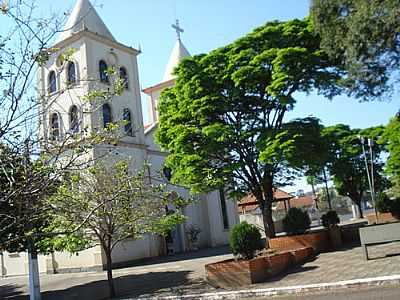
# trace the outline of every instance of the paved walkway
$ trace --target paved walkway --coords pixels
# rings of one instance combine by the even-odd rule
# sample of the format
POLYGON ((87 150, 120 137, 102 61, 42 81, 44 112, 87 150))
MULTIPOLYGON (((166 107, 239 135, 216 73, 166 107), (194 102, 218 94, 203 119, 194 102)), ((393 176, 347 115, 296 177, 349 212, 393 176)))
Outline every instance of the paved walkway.
MULTIPOLYGON (((393 243, 369 247, 370 258, 369 262, 364 260, 361 247, 351 247, 343 249, 339 251, 324 253, 321 254, 313 260, 306 263, 301 266, 293 268, 286 273, 274 278, 268 282, 251 285, 251 288, 266 288, 292 286, 319 283, 324 283, 335 282, 354 279, 367 278, 390 275, 400 274, 400 242, 393 243)), ((155 295, 175 295, 180 292, 193 294, 201 291, 197 288, 190 290, 190 286, 186 285, 172 289, 163 289, 146 296, 155 295)), ((202 292, 209 292, 216 289, 203 289, 202 292)))
MULTIPOLYGON (((191 255, 186 254, 146 262, 142 262, 140 266, 115 270, 116 286, 119 295, 135 297, 146 295, 174 295, 215 291, 215 289, 206 284, 204 280, 204 264, 230 258, 226 248, 201 250, 191 255)), ((253 285, 254 288, 263 288, 328 282, 400 274, 400 242, 370 247, 371 260, 365 261, 360 247, 349 248, 339 251, 320 254, 317 258, 291 270, 287 273, 265 283, 253 285)), ((96 273, 89 273, 46 275, 41 276, 43 300, 53 300, 76 299, 95 300, 106 299, 108 292, 105 272, 96 273)), ((26 300, 26 277, 14 277, 0 280, 0 299, 26 300)))

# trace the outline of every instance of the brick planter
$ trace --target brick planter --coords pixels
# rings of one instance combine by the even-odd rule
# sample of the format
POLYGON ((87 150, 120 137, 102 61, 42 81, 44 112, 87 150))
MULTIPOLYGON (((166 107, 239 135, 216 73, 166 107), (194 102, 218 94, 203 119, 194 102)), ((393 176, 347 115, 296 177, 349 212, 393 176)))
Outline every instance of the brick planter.
POLYGON ((290 253, 292 257, 292 263, 296 264, 300 264, 304 263, 307 259, 313 256, 314 254, 313 248, 309 247, 303 247, 305 248, 296 249, 292 251, 290 251, 290 253))
POLYGON ((329 233, 325 230, 317 232, 302 234, 303 235, 286 236, 273 238, 269 240, 269 247, 274 250, 279 251, 287 251, 294 250, 306 247, 312 247, 315 253, 317 253, 330 249, 329 233))
POLYGON ((267 279, 287 270, 291 265, 304 262, 307 258, 313 255, 313 250, 310 248, 303 248, 292 251, 287 251, 270 255, 262 256, 249 260, 240 260, 236 261, 232 259, 205 265, 206 280, 213 286, 228 289, 240 286, 245 286, 266 281, 267 279))
MULTIPOLYGON (((393 215, 393 214, 389 212, 390 213, 378 213, 378 223, 386 223, 397 222, 399 221, 398 217, 394 216, 393 215)), ((368 214, 364 217, 368 220, 368 224, 376 224, 376 217, 375 213, 371 213, 373 214, 368 214)))
POLYGON ((266 264, 268 275, 268 277, 271 277, 280 273, 286 270, 292 263, 293 255, 289 252, 282 252, 280 253, 264 257, 266 264))
POLYGON ((267 266, 264 257, 258 257, 250 260, 240 260, 236 261, 232 259, 206 265, 205 267, 207 280, 212 286, 226 288, 231 288, 237 286, 245 286, 254 283, 263 282, 268 277, 267 266))

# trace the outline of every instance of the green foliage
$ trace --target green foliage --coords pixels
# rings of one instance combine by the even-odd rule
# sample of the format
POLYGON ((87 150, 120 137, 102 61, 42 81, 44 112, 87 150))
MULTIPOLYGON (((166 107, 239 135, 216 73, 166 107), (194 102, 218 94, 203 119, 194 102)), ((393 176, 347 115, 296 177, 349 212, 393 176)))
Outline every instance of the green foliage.
POLYGON ((381 213, 386 213, 391 211, 391 202, 390 198, 387 194, 382 192, 383 193, 379 193, 376 198, 376 209, 381 213))
POLYGON ((391 86, 390 77, 393 71, 397 71, 400 65, 400 41, 398 33, 400 32, 399 0, 312 0, 311 14, 316 31, 322 38, 322 48, 333 58, 345 66, 347 74, 342 81, 342 85, 347 87, 350 95, 366 100, 380 98, 390 90, 391 86))
POLYGON ((51 228, 51 232, 60 232, 59 236, 51 241, 46 241, 54 243, 54 248, 64 248, 72 252, 80 251, 99 242, 106 252, 111 251, 117 243, 127 239, 138 239, 148 233, 164 235, 177 224, 182 223, 185 219, 181 212, 182 200, 174 194, 165 190, 165 185, 148 184, 145 169, 134 174, 130 173, 128 161, 121 161, 109 167, 98 161, 85 172, 73 173, 65 179, 55 195, 49 199, 50 205, 54 207, 55 213, 51 228), (171 214, 166 214, 165 205, 173 205, 177 209, 171 214))
POLYGON ((287 214, 283 220, 283 224, 285 232, 290 235, 302 234, 306 232, 306 230, 310 228, 311 222, 310 218, 307 212, 301 209, 293 207, 289 209, 287 214))
POLYGON ((240 224, 236 224, 232 229, 230 235, 230 247, 234 255, 240 254, 244 259, 252 259, 254 256, 256 251, 262 249, 261 235, 257 227, 253 225, 246 222, 241 222, 240 224))
MULTIPOLYGON (((319 40, 313 33, 313 28, 309 19, 284 22, 269 22, 231 44, 202 55, 184 59, 175 70, 177 77, 175 86, 162 93, 159 106, 160 121, 156 139, 163 149, 170 153, 166 162, 167 166, 173 170, 172 182, 188 186, 194 193, 214 190, 223 186, 232 193, 253 193, 262 208, 268 215, 273 199, 272 187, 290 183, 294 176, 291 167, 297 167, 305 162, 298 154, 303 153, 306 137, 301 130, 305 128, 311 129, 315 120, 307 119, 284 123, 285 113, 293 108, 296 101, 293 95, 297 92, 307 92, 316 89, 327 96, 333 96, 341 92, 335 87, 341 73, 331 64, 326 54, 319 49, 319 40)), ((267 236, 271 229, 265 227, 267 236)))
POLYGON ((321 218, 322 224, 325 228, 329 228, 336 225, 340 223, 340 219, 336 211, 328 211, 328 212, 322 215, 321 218))
POLYGON ((376 207, 379 212, 384 213, 390 212, 394 215, 396 216, 400 216, 400 198, 391 198, 385 193, 379 193, 376 200, 376 207))
MULTIPOLYGON (((340 195, 347 196, 357 205, 360 206, 363 195, 369 188, 362 145, 359 137, 362 136, 377 141, 383 133, 383 127, 374 127, 361 130, 359 129, 352 129, 348 126, 340 124, 334 126, 328 127, 324 129, 323 134, 329 142, 330 160, 328 163, 328 169, 333 178, 336 189, 340 195)), ((372 148, 373 152, 374 177, 375 183, 375 191, 381 191, 386 189, 388 184, 387 180, 383 174, 383 164, 380 155, 383 150, 383 146, 375 142, 372 148)), ((367 158, 369 164, 370 162, 370 157, 366 147, 367 158)))
POLYGON ((24 155, 11 148, 4 144, 0 144, 0 164, 1 162, 0 174, 0 250, 5 250, 11 252, 20 252, 28 249, 29 244, 35 245, 38 252, 45 253, 53 249, 42 242, 45 237, 46 229, 53 216, 45 202, 45 198, 55 192, 59 182, 53 178, 53 169, 40 160, 32 161, 24 155))
POLYGON ((392 184, 390 191, 391 196, 398 198, 400 198, 400 114, 397 114, 389 123, 386 127, 382 136, 381 141, 386 147, 387 151, 389 152, 389 156, 387 159, 385 171, 388 175, 392 184))

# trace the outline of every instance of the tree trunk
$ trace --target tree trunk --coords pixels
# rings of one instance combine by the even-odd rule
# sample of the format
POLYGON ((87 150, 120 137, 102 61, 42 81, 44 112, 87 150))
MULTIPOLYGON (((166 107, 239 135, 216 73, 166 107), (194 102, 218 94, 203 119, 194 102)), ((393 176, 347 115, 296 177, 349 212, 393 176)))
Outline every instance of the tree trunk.
POLYGON ((319 209, 318 204, 318 198, 317 200, 315 189, 314 182, 311 183, 312 191, 313 195, 316 208, 317 209, 319 209))
POLYGON ((363 217, 364 219, 363 212, 361 205, 361 200, 359 201, 357 201, 356 204, 359 210, 361 220, 363 217))
POLYGON ((272 203, 274 199, 272 177, 266 177, 264 183, 263 187, 264 193, 260 193, 257 198, 258 202, 262 204, 260 207, 262 211, 265 234, 267 238, 271 238, 275 237, 275 228, 272 216, 272 203))
POLYGON ((267 204, 267 202, 264 206, 263 210, 262 208, 263 219, 265 234, 267 238, 273 238, 276 236, 275 232, 275 228, 272 216, 272 211, 271 204, 267 204))
POLYGON ((107 277, 109 289, 109 294, 110 298, 112 298, 116 296, 115 288, 113 279, 112 268, 112 264, 111 249, 104 249, 106 256, 106 261, 107 277))
POLYGON ((329 210, 332 210, 331 200, 328 186, 328 181, 326 173, 325 166, 323 169, 323 173, 325 186, 327 197, 328 204, 329 210))

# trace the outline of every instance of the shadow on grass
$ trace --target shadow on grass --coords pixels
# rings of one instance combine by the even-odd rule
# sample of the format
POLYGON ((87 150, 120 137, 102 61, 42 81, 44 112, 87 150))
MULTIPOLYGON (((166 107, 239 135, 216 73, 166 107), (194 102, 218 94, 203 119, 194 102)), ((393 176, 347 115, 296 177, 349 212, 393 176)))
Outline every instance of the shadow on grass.
MULTIPOLYGON (((190 283, 190 280, 188 279, 189 271, 172 271, 170 272, 154 272, 142 274, 119 276, 114 279, 117 295, 119 297, 129 296, 130 297, 137 297, 144 294, 150 294, 155 293, 163 289, 176 288, 190 283)), ((73 299, 80 300, 102 300, 109 299, 108 296, 109 293, 107 281, 108 280, 104 279, 70 287, 65 289, 46 291, 42 292, 42 300, 69 300, 73 299)), ((9 291, 7 297, 2 294, 4 287, 1 287, 0 299, 9 300, 29 300, 29 296, 12 292, 16 288, 12 286, 5 286, 5 292, 9 291)))

